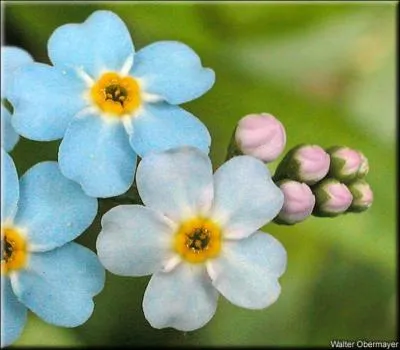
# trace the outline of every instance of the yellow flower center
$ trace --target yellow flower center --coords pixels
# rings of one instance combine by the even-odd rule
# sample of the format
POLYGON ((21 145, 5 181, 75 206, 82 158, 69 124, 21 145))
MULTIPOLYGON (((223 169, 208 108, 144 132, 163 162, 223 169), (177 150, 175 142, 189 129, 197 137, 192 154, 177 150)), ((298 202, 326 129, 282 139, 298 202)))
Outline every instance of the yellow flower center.
POLYGON ((1 275, 8 273, 9 271, 19 269, 25 266, 27 256, 26 243, 24 239, 18 230, 12 227, 1 227, 1 275))
POLYGON ((211 258, 215 258, 219 253, 221 249, 221 230, 215 223, 207 219, 201 218, 196 218, 185 222, 179 227, 175 235, 174 246, 175 251, 185 260, 192 263, 201 263, 211 258))
POLYGON ((129 76, 121 76, 113 72, 109 72, 102 75, 99 80, 95 83, 91 89, 91 97, 94 102, 103 112, 118 116, 122 116, 130 113, 137 109, 141 103, 139 83, 133 78, 129 76))

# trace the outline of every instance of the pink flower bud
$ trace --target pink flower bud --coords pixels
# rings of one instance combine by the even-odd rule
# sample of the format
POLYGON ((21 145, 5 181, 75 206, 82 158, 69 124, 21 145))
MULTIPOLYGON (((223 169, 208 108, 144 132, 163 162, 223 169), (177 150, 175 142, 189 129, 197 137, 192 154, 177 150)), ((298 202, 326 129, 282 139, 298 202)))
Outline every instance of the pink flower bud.
POLYGON ((238 147, 243 154, 250 155, 265 162, 271 162, 280 156, 284 149, 286 142, 286 135, 285 130, 281 122, 271 115, 266 113, 262 113, 260 114, 249 114, 241 119, 238 124, 235 135, 235 139, 238 147))
POLYGON ((284 203, 282 208, 277 218, 280 223, 293 224, 304 220, 311 215, 315 204, 315 197, 310 188, 307 184, 291 180, 283 180, 279 186, 282 191, 284 195, 284 203))
POLYGON ((360 212, 368 209, 372 205, 373 199, 373 194, 372 190, 370 186, 366 181, 362 180, 356 180, 348 186, 353 196, 353 200, 349 209, 354 212, 360 212))
POLYGON ((348 187, 344 184, 335 179, 325 179, 314 188, 314 193, 316 197, 316 210, 314 214, 318 216, 335 216, 339 214, 344 213, 350 206, 352 202, 353 197, 348 187))
POLYGON ((345 183, 349 183, 356 178, 365 176, 368 171, 368 161, 362 153, 347 147, 337 146, 329 149, 328 152, 331 156, 330 175, 331 176, 345 183))
POLYGON ((306 145, 297 149, 294 155, 294 159, 298 162, 298 173, 295 179, 304 182, 308 184, 314 184, 324 178, 327 174, 329 170, 330 164, 330 158, 328 154, 320 146, 314 145, 306 145))
POLYGON ((369 170, 369 164, 368 160, 363 153, 359 152, 361 157, 361 164, 358 173, 358 177, 360 178, 364 177, 368 174, 369 170))

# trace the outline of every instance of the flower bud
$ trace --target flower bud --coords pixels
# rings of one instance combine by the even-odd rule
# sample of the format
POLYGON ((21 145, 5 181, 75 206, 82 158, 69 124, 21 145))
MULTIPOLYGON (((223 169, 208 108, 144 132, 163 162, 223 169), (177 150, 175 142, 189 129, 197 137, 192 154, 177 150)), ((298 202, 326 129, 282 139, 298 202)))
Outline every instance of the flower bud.
POLYGON ((373 199, 373 193, 371 188, 369 184, 364 180, 359 179, 355 181, 348 185, 349 189, 353 196, 353 200, 349 209, 349 211, 356 212, 361 212, 366 210, 372 205, 373 199))
POLYGON ((284 195, 284 203, 282 208, 275 221, 281 224, 294 224, 300 222, 304 220, 311 215, 315 204, 315 197, 310 188, 307 184, 291 180, 284 180, 279 183, 279 186, 282 191, 284 195))
POLYGON ((369 164, 368 160, 362 152, 359 152, 361 157, 361 164, 358 173, 358 178, 362 178, 366 176, 368 174, 369 170, 369 164))
POLYGON ((347 147, 336 146, 327 150, 331 157, 331 160, 329 172, 330 176, 335 178, 342 182, 348 183, 358 177, 360 172, 361 166, 364 168, 362 173, 366 173, 366 169, 368 169, 368 163, 365 157, 361 153, 357 151, 347 147))
POLYGON ((266 162, 271 162, 280 156, 286 144, 286 135, 284 127, 280 121, 270 114, 264 113, 259 114, 250 114, 244 117, 239 122, 235 134, 235 139, 238 149, 244 154, 252 156, 266 162))
POLYGON ((344 184, 333 178, 328 178, 317 184, 313 191, 316 197, 316 204, 314 210, 313 215, 318 216, 329 216, 333 217, 343 213, 349 208, 352 202, 353 197, 348 187, 344 184))
POLYGON ((288 153, 279 165, 274 176, 274 180, 279 180, 287 178, 291 179, 311 185, 316 183, 325 177, 329 171, 330 161, 330 157, 320 146, 314 145, 301 145, 294 148, 290 151, 288 153))

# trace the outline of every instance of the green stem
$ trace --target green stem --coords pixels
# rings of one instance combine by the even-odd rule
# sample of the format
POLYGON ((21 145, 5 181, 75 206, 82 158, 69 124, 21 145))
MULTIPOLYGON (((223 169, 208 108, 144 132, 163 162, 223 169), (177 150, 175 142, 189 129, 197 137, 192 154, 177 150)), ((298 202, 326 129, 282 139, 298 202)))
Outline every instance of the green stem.
POLYGON ((236 128, 235 128, 232 134, 229 145, 228 144, 227 154, 225 160, 225 162, 236 156, 243 155, 243 154, 236 144, 235 135, 236 132, 236 128))

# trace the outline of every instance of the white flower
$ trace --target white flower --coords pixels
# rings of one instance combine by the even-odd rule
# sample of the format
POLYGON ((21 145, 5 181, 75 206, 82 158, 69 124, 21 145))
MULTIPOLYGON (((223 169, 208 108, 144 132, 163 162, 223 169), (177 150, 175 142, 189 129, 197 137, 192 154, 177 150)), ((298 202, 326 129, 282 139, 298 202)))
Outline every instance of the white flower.
POLYGON ((252 309, 265 308, 277 300, 281 290, 278 279, 286 269, 286 252, 282 245, 272 236, 257 230, 277 215, 283 204, 283 193, 272 181, 269 171, 261 161, 249 156, 235 157, 223 165, 213 174, 210 160, 207 155, 193 148, 181 148, 161 153, 154 153, 143 158, 138 167, 136 180, 139 193, 146 207, 138 205, 122 205, 114 208, 104 215, 102 221, 102 230, 97 240, 97 250, 101 262, 112 273, 125 276, 135 276, 152 275, 144 296, 143 309, 146 318, 154 328, 172 327, 184 331, 195 330, 205 325, 215 313, 219 293, 236 305, 252 309))

